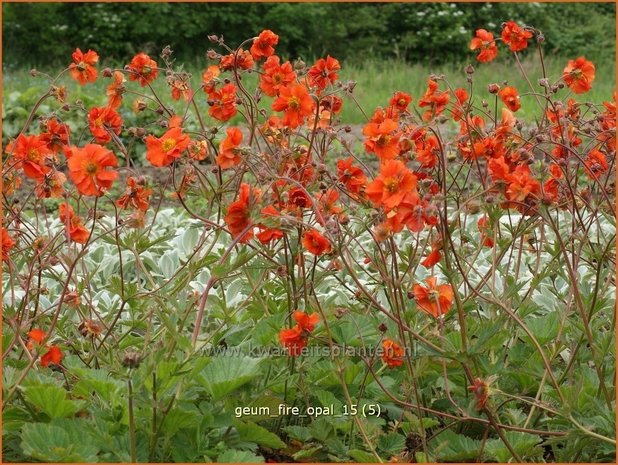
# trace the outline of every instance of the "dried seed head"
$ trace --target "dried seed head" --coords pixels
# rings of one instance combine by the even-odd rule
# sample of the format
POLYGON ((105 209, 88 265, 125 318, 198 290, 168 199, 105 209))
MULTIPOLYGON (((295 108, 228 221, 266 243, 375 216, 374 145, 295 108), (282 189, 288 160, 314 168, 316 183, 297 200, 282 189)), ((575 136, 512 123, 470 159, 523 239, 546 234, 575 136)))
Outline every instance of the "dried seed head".
POLYGON ((124 353, 122 361, 122 366, 129 368, 138 368, 141 362, 141 357, 138 352, 132 349, 127 349, 124 353))

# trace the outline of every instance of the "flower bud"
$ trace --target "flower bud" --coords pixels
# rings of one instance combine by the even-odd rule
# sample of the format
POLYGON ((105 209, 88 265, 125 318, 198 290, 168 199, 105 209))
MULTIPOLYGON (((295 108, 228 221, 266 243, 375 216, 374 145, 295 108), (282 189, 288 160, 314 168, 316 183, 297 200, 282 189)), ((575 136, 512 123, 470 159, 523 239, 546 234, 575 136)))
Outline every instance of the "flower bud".
POLYGON ((161 53, 161 58, 166 59, 170 57, 172 55, 173 51, 169 45, 168 45, 166 46, 165 46, 161 53))
POLYGON ((295 71, 300 71, 306 68, 306 63, 302 60, 299 58, 294 61, 293 66, 295 71))
POLYGON ((488 85, 488 89, 489 93, 493 94, 497 94, 499 92, 500 88, 500 87, 498 84, 494 83, 488 85))
POLYGON ((469 75, 470 75, 474 74, 475 70, 475 69, 472 64, 469 64, 465 69, 466 73, 469 75))

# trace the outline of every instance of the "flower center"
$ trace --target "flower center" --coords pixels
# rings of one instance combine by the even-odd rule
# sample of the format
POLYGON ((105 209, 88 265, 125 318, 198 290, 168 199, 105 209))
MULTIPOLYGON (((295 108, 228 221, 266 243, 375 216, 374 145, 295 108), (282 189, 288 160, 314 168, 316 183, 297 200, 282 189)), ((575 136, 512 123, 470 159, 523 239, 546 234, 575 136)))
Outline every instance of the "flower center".
POLYGON ((391 137, 387 135, 380 135, 376 141, 376 143, 377 145, 382 147, 388 145, 391 139, 391 137))
POLYGON ((27 156, 28 160, 33 161, 37 161, 39 157, 39 153, 38 150, 34 149, 30 149, 27 154, 27 156))
POLYGON ((176 146, 176 142, 175 139, 171 138, 168 138, 164 140, 162 144, 162 149, 167 152, 176 146))
POLYGON ((288 105, 290 109, 296 110, 299 108, 300 104, 300 102, 298 98, 296 97, 291 97, 288 101, 288 105))
POLYGON ((397 179, 395 178, 387 178, 384 183, 385 188, 387 192, 392 193, 396 192, 397 191, 399 187, 399 183, 397 179))
POLYGON ((98 170, 98 167, 96 163, 91 161, 86 164, 84 168, 86 172, 90 175, 94 175, 98 170))

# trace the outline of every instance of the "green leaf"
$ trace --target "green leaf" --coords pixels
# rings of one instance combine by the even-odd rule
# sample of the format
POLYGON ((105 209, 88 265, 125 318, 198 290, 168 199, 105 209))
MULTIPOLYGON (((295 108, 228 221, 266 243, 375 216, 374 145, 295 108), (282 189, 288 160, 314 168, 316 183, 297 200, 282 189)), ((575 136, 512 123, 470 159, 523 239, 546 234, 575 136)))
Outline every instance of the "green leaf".
POLYGON ((179 430, 189 428, 195 428, 201 418, 195 411, 190 411, 182 409, 172 409, 165 418, 163 425, 163 429, 168 437, 174 436, 179 430))
POLYGON ((87 397, 91 396, 94 391, 102 400, 111 405, 116 405, 119 400, 118 392, 124 388, 123 383, 110 377, 110 375, 103 370, 87 369, 75 369, 75 373, 83 378, 74 386, 74 394, 77 396, 87 397))
POLYGON ((373 454, 361 450, 356 449, 348 451, 348 455, 356 462, 363 463, 377 463, 379 462, 373 454))
POLYGON ((310 441, 312 437, 311 433, 307 427, 291 425, 284 428, 283 429, 291 438, 305 443, 310 441))
POLYGON ((430 444, 436 459, 440 461, 452 461, 456 462, 472 460, 479 458, 481 447, 481 441, 471 439, 461 434, 457 434, 450 430, 446 430, 435 438, 430 444))
POLYGON ((378 449, 382 451, 392 455, 400 453, 405 447, 405 437, 397 433, 389 433, 379 437, 377 444, 378 449))
POLYGON ((236 421, 234 424, 242 441, 253 442, 259 445, 275 449, 286 448, 286 444, 275 434, 252 422, 246 422, 236 421))
POLYGON ((213 398, 213 400, 218 400, 248 382, 259 374, 259 359, 250 357, 217 357, 203 370, 201 376, 203 384, 213 398))
MULTIPOLYGON (((525 319, 526 324, 538 342, 542 345, 556 338, 559 329, 560 317, 559 312, 551 312, 546 315, 538 317, 529 317, 525 319)), ((529 339, 529 338, 526 334, 526 338, 529 339)))
POLYGON ((99 449, 94 445, 84 443, 83 438, 79 437, 73 437, 64 429, 53 424, 37 423, 25 425, 22 430, 21 440, 22 438, 21 447, 26 455, 38 460, 45 462, 58 462, 65 463, 88 462, 96 462, 99 449))
MULTIPOLYGON (((538 445, 543 441, 537 436, 527 433, 512 431, 508 431, 504 433, 506 438, 522 460, 525 459, 541 459, 543 451, 538 445)), ((501 463, 505 463, 513 459, 513 456, 501 439, 492 439, 487 442, 486 447, 486 451, 494 459, 501 463)))
POLYGON ((321 442, 326 442, 331 436, 335 434, 333 425, 324 418, 320 418, 309 425, 309 430, 313 438, 321 442))
POLYGON ((25 388, 25 397, 28 402, 33 405, 53 419, 72 416, 80 410, 84 404, 83 402, 73 401, 66 399, 67 392, 63 389, 54 385, 38 385, 25 388))
POLYGON ((264 463, 264 458, 256 455, 248 451, 242 451, 231 449, 229 449, 218 456, 217 463, 264 463))

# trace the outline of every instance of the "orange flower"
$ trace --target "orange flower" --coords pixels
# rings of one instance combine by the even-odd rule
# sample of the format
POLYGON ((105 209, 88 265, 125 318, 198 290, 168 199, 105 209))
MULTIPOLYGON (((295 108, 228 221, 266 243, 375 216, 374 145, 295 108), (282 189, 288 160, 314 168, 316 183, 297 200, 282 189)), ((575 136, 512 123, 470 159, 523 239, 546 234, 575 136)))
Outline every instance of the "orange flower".
POLYGON ((236 115, 237 112, 236 103, 237 98, 236 93, 237 90, 235 85, 231 83, 228 83, 218 90, 215 87, 209 94, 209 98, 208 102, 210 106, 209 115, 218 120, 223 122, 227 121, 236 115))
POLYGON ((301 330, 311 332, 314 330, 316 324, 320 321, 320 317, 318 313, 308 314, 304 312, 300 311, 294 311, 293 317, 297 322, 301 330))
POLYGON ((255 201, 256 193, 254 190, 253 200, 250 185, 246 183, 242 183, 240 187, 238 199, 230 204, 228 208, 227 213, 224 220, 228 227, 234 238, 238 237, 243 231, 247 230, 243 237, 239 240, 242 243, 249 241, 253 236, 253 231, 248 227, 252 224, 251 217, 250 206, 255 201))
POLYGON ((517 52, 526 49, 528 45, 528 40, 533 36, 532 32, 525 30, 520 27, 513 21, 507 21, 505 24, 501 34, 502 39, 509 47, 512 52, 517 52))
POLYGON ((490 247, 494 247, 493 234, 492 230, 490 226, 490 219, 486 216, 482 216, 477 223, 477 227, 481 234, 481 244, 486 247, 490 247))
MULTIPOLYGON (((58 365, 61 363, 63 356, 62 351, 57 346, 48 344, 44 347, 49 350, 42 355, 40 361, 41 366, 46 367, 51 364, 58 365)), ((45 340, 46 336, 45 332, 39 329, 33 329, 28 334, 29 342, 28 340, 27 346, 30 351, 34 349, 35 345, 40 345, 45 340)))
POLYGON ((416 191, 417 179, 415 175, 401 162, 396 160, 390 160, 381 165, 380 171, 380 175, 366 187, 365 193, 374 204, 376 206, 383 206, 388 209, 396 208, 402 201, 405 195, 416 191))
POLYGON ((98 74, 98 72, 95 66, 99 59, 98 54, 92 50, 88 50, 85 54, 78 48, 72 53, 73 62, 69 66, 69 72, 72 78, 77 81, 80 85, 84 85, 88 82, 92 83, 96 81, 98 74))
POLYGON ((313 230, 308 231, 303 234, 302 241, 303 246, 312 254, 316 256, 319 256, 325 253, 329 253, 332 251, 332 247, 329 241, 316 230, 312 229, 313 230))
POLYGON ((345 185, 348 193, 359 194, 367 183, 367 177, 360 167, 353 165, 354 157, 348 157, 350 158, 338 160, 337 165, 337 171, 338 181, 345 185))
POLYGON ((477 56, 477 60, 480 62, 490 62, 496 58, 498 51, 493 34, 483 29, 478 29, 475 33, 475 37, 471 41, 470 46, 470 50, 481 50, 477 56))
POLYGON ((324 90, 329 83, 334 84, 338 77, 337 73, 341 68, 340 64, 338 60, 328 55, 326 59, 320 58, 316 62, 309 70, 307 74, 310 86, 319 88, 324 90))
POLYGON ((147 211, 149 206, 149 198, 152 193, 152 190, 145 187, 145 180, 132 177, 127 177, 127 188, 125 192, 116 202, 116 204, 119 208, 124 209, 131 207, 138 210, 147 211))
POLYGON ((122 100, 122 96, 126 90, 124 84, 126 81, 123 73, 119 71, 115 71, 113 74, 113 82, 107 87, 106 94, 108 97, 108 107, 115 109, 121 106, 122 100))
POLYGON ((492 180, 497 181, 506 181, 510 173, 510 167, 506 162, 504 156, 499 156, 501 157, 491 158, 488 163, 488 170, 492 180))
POLYGON ((585 165, 587 174, 591 180, 598 180, 600 176, 608 170, 609 166, 604 153, 596 149, 592 149, 589 153, 585 161, 585 165))
POLYGON ((290 329, 282 329, 279 334, 279 339, 281 344, 286 350, 288 355, 295 356, 301 355, 302 351, 307 344, 309 335, 313 331, 315 326, 319 321, 319 315, 315 313, 309 315, 304 312, 299 311, 295 311, 293 317, 299 323, 290 329))
POLYGON ((156 79, 158 71, 157 63, 146 54, 144 53, 139 53, 133 57, 131 61, 125 68, 130 72, 129 76, 129 80, 138 82, 143 88, 156 79))
POLYGON ((381 161, 395 159, 399 154, 399 139, 400 135, 397 131, 398 127, 398 123, 391 119, 387 118, 379 122, 369 122, 363 129, 363 133, 366 137, 365 144, 365 148, 367 152, 376 154, 381 161))
POLYGON ((320 214, 317 219, 320 224, 324 223, 323 219, 328 218, 334 215, 337 215, 343 211, 342 207, 336 204, 339 199, 339 192, 333 188, 329 188, 324 192, 320 191, 316 196, 318 207, 320 214))
POLYGON ((204 140, 192 140, 188 148, 188 157, 194 160, 199 161, 205 160, 209 154, 209 148, 208 141, 204 140))
POLYGON ((44 176, 45 177, 39 181, 35 188, 36 193, 38 198, 60 198, 64 193, 63 185, 66 181, 66 176, 60 171, 53 170, 44 176))
POLYGON ((27 136, 20 134, 17 139, 8 144, 6 151, 12 158, 16 162, 16 166, 23 168, 24 174, 28 177, 38 181, 42 180, 51 169, 47 162, 51 155, 46 141, 35 135, 27 136))
POLYGON ((453 292, 452 287, 448 284, 437 285, 437 277, 430 277, 426 279, 427 287, 422 286, 416 283, 413 288, 414 297, 419 307, 426 312, 435 318, 448 313, 452 305, 453 297, 453 292))
POLYGON ((390 106, 394 108, 401 113, 405 112, 412 101, 412 97, 408 94, 400 91, 396 91, 389 102, 390 106))
POLYGON ((528 165, 520 165, 516 167, 514 171, 507 176, 508 187, 506 191, 506 196, 509 201, 519 203, 525 202, 529 197, 534 198, 538 198, 538 194, 540 190, 540 185, 538 181, 532 177, 532 174, 528 165))
POLYGON ((216 83, 216 78, 220 75, 220 71, 219 67, 215 65, 211 65, 203 72, 202 79, 202 86, 205 93, 210 94, 214 90, 216 83))
POLYGON ((312 205, 312 201, 310 196, 306 192, 304 188, 298 187, 292 187, 288 192, 288 203, 287 207, 292 210, 296 208, 308 208, 312 205))
POLYGON ((416 140, 416 160, 420 163, 423 168, 432 168, 436 166, 439 160, 438 156, 440 153, 440 147, 438 139, 435 135, 431 135, 424 138, 420 138, 416 140))
POLYGON ((179 75, 174 75, 167 78, 167 82, 171 89, 171 93, 172 99, 176 101, 183 97, 185 101, 189 101, 192 94, 188 77, 179 75))
POLYGON ((240 69, 247 70, 253 68, 254 64, 253 58, 251 54, 248 50, 246 51, 241 48, 236 52, 238 53, 234 52, 222 57, 220 61, 220 68, 225 71, 234 69, 235 67, 240 69))
POLYGON ((170 128, 164 135, 159 138, 150 135, 145 138, 146 148, 146 159, 154 166, 161 167, 170 165, 176 159, 180 157, 183 151, 187 149, 191 141, 188 135, 182 133, 182 128, 176 126, 170 128))
POLYGON ((477 410, 483 410, 485 407, 489 397, 489 387, 488 383, 483 380, 479 378, 475 378, 472 386, 468 386, 468 390, 472 392, 476 398, 477 402, 477 410))
POLYGON ((56 153, 62 151, 64 145, 68 144, 70 133, 70 129, 68 125, 60 123, 57 119, 52 117, 45 122, 46 132, 40 134, 40 139, 46 142, 48 149, 56 153))
POLYGON ((241 158, 238 153, 238 149, 243 139, 242 133, 239 128, 230 127, 226 129, 227 137, 220 142, 219 153, 216 160, 218 165, 223 169, 227 169, 237 165, 241 162, 241 158))
POLYGON ((432 245, 432 250, 425 259, 420 264, 426 268, 434 267, 441 259, 440 245, 437 242, 432 245))
POLYGON ((0 229, 0 234, 2 242, 2 261, 9 261, 9 252, 15 244, 15 240, 11 236, 6 228, 2 227, 0 229))
POLYGON ((382 344, 383 350, 383 354, 381 358, 387 366, 391 368, 396 367, 403 365, 404 349, 398 344, 390 339, 385 339, 382 344))
POLYGON ((123 121, 119 114, 112 107, 93 107, 88 114, 89 128, 97 143, 102 144, 106 144, 112 140, 111 132, 112 133, 119 135, 122 129, 123 121))
POLYGON ((278 44, 279 36, 274 33, 270 30, 263 30, 258 37, 254 39, 253 43, 250 49, 251 54, 255 60, 259 60, 262 58, 267 58, 275 53, 274 46, 278 44))
POLYGON ((111 151, 100 145, 94 144, 88 144, 82 148, 73 148, 71 157, 67 162, 70 177, 76 186, 80 194, 90 196, 100 196, 113 185, 113 181, 118 177, 118 172, 112 169, 117 166, 117 160, 115 156, 111 151))
MULTIPOLYGON (((272 241, 277 240, 282 238, 284 234, 281 230, 269 227, 262 223, 258 225, 260 232, 255 235, 261 243, 266 244, 272 241)), ((280 214, 273 205, 269 205, 261 210, 261 214, 268 219, 280 216, 280 214)))
POLYGON ((419 101, 419 107, 429 107, 423 115, 423 120, 428 121, 441 114, 448 103, 450 99, 448 92, 438 92, 438 83, 430 78, 428 81, 428 87, 424 95, 419 101))
POLYGON ((83 244, 87 242, 90 236, 90 232, 85 228, 80 217, 75 214, 71 206, 67 202, 59 205, 59 217, 62 223, 65 224, 66 229, 69 236, 72 241, 83 244))
POLYGON ((263 72, 260 76, 259 81, 260 89, 268 96, 273 97, 277 95, 280 88, 291 84, 296 80, 296 75, 290 62, 288 60, 280 66, 280 58, 275 55, 268 57, 263 67, 263 72))
POLYGON ((304 348, 307 344, 307 336, 304 335, 302 331, 298 325, 297 325, 290 329, 282 329, 279 334, 279 339, 281 344, 287 351, 288 355, 295 356, 299 356, 304 348))
POLYGON ((453 91, 457 100, 457 102, 453 106, 452 113, 452 117, 455 122, 459 121, 462 119, 464 111, 464 104, 469 100, 469 96, 466 90, 462 88, 458 88, 453 91))
POLYGON ((595 78, 595 68, 594 64, 583 57, 580 57, 575 60, 569 60, 568 63, 563 72, 563 79, 567 86, 576 94, 580 94, 588 92, 592 88, 591 84, 595 78))
POLYGON ((279 112, 284 111, 283 124, 291 129, 295 129, 304 123, 307 117, 313 113, 315 107, 315 103, 306 87, 298 84, 287 86, 279 88, 279 97, 272 103, 272 110, 279 112))
POLYGON ((513 112, 515 112, 521 107, 520 102, 520 98, 516 87, 506 86, 499 91, 499 95, 501 98, 503 103, 513 112))

